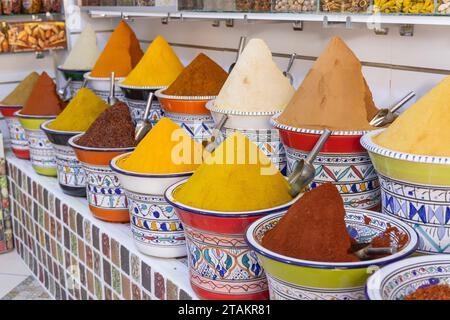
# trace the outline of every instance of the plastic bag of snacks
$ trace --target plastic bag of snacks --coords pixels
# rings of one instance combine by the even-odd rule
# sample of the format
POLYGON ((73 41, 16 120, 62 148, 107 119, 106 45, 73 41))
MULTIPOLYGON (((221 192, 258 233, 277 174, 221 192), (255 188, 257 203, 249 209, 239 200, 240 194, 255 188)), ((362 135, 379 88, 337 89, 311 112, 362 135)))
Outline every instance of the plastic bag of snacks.
POLYGON ((42 5, 41 12, 48 12, 59 13, 61 10, 61 0, 42 0, 42 5))
POLYGON ((19 14, 21 13, 21 9, 22 3, 21 5, 21 0, 1 0, 1 5, 3 12, 4 15, 19 14))
POLYGON ((41 9, 41 0, 22 0, 22 9, 23 13, 30 14, 32 14, 39 13, 41 9))

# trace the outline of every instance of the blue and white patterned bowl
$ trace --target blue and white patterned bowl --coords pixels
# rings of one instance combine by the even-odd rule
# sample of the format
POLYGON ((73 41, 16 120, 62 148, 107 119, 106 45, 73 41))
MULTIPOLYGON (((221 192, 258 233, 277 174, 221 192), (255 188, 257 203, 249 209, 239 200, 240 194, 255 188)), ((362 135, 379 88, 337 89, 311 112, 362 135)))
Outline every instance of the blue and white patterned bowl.
POLYGON ((403 300, 405 297, 421 287, 439 284, 445 284, 450 285, 450 256, 446 255, 431 255, 405 259, 386 266, 375 272, 368 280, 366 284, 366 294, 368 299, 373 300, 403 300))

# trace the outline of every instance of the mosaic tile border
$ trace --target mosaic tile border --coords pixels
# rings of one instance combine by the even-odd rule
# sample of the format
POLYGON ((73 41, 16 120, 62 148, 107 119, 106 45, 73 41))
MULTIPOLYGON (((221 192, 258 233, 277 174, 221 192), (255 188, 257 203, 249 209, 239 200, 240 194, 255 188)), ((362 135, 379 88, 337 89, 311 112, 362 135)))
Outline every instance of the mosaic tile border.
MULTIPOLYGON (((186 300, 195 298, 188 288, 182 288, 166 276, 159 265, 159 269, 141 259, 141 255, 127 247, 80 213, 63 201, 20 168, 14 164, 21 161, 8 154, 7 163, 11 208, 16 249, 35 276, 44 286, 52 297, 59 300, 76 300, 103 299, 107 300, 122 299, 147 300, 153 299, 186 300)), ((182 276, 188 277, 187 271, 182 270, 187 274, 182 276)))

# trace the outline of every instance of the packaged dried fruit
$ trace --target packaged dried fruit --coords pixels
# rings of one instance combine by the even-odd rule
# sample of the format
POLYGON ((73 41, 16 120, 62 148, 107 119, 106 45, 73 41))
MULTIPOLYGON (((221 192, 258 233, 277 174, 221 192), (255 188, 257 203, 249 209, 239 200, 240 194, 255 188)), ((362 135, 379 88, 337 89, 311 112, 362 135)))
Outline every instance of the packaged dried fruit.
POLYGON ((21 5, 21 0, 2 0, 1 3, 2 10, 4 15, 19 14, 21 13, 21 9, 22 3, 21 5))
POLYGON ((241 11, 250 11, 263 12, 267 12, 271 10, 272 1, 270 0, 236 0, 236 10, 241 11))
POLYGON ((22 0, 22 12, 24 13, 31 14, 35 14, 40 12, 41 8, 41 0, 22 0))
POLYGON ((367 12, 370 4, 370 0, 321 0, 320 5, 322 11, 327 12, 341 12, 358 13, 362 13, 367 12))
POLYGON ((317 10, 317 1, 315 0, 276 0, 274 7, 274 11, 283 12, 313 12, 317 10))
POLYGON ((0 27, 0 53, 10 52, 10 48, 7 35, 6 26, 5 28, 6 24, 7 23, 3 22, 0 27))
POLYGON ((9 44, 12 52, 29 51, 41 51, 51 49, 63 49, 67 48, 67 42, 65 28, 65 23, 62 21, 56 21, 54 22, 21 22, 15 23, 13 22, 8 24, 8 34, 9 44))

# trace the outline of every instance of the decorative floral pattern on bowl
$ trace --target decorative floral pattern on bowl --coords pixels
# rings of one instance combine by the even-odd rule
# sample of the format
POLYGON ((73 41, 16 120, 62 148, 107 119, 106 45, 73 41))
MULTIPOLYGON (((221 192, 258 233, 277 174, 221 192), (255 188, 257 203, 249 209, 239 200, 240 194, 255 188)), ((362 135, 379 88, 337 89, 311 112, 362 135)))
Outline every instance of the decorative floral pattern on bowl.
POLYGON ((18 111, 23 107, 19 106, 12 106, 0 105, 0 111, 3 115, 6 121, 8 128, 11 144, 11 148, 14 154, 19 158, 24 159, 30 159, 28 137, 25 130, 18 119, 13 114, 18 111))
POLYGON ((368 150, 378 174, 381 186, 382 213, 397 217, 411 225, 420 234, 418 251, 422 253, 450 253, 450 162, 446 161, 450 158, 415 155, 389 150, 377 145, 371 139, 383 130, 379 130, 366 134, 361 140, 362 145, 368 150))
POLYGON ((290 299, 313 300, 319 299, 336 300, 352 300, 364 298, 364 284, 369 275, 384 265, 400 260, 412 254, 417 247, 418 237, 415 231, 405 223, 395 218, 367 210, 347 208, 345 219, 350 236, 360 243, 370 242, 372 238, 392 226, 397 228, 409 237, 409 241, 395 254, 385 257, 368 261, 335 263, 318 262, 292 258, 276 253, 265 248, 261 245, 261 241, 267 231, 271 230, 278 222, 285 212, 270 215, 257 220, 247 229, 246 238, 249 245, 256 253, 268 277, 270 295, 271 299, 290 299), (368 224, 366 217, 371 218, 368 224))
POLYGON ((69 190, 73 188, 82 190, 80 196, 86 196, 86 178, 85 171, 83 167, 76 157, 75 153, 71 147, 54 144, 55 154, 57 166, 58 181, 61 186, 69 188, 69 190))
MULTIPOLYGON (((135 100, 128 98, 125 100, 130 110, 131 116, 135 123, 140 120, 143 119, 147 101, 135 100)), ((154 99, 151 106, 149 116, 150 121, 153 126, 160 120, 160 118, 164 116, 161 106, 158 100, 154 99)))
MULTIPOLYGON (((310 185, 310 189, 325 183, 332 183, 336 186, 344 200, 344 204, 349 207, 364 209, 378 209, 380 204, 380 188, 378 178, 370 157, 366 151, 360 144, 359 140, 364 132, 344 132, 341 131, 332 133, 314 162, 313 162, 316 172, 314 180, 310 185)), ((305 159, 321 135, 321 130, 314 130, 292 127, 278 123, 275 116, 270 122, 280 131, 281 140, 286 150, 287 164, 287 175, 291 174, 296 165, 301 159, 305 159)))
POLYGON ((373 300, 403 300, 408 295, 416 291, 418 288, 432 285, 443 284, 450 285, 450 261, 448 255, 430 255, 411 258, 399 261, 382 268, 373 274, 368 280, 366 286, 366 294, 368 299, 373 300))
POLYGON ((214 122, 212 117, 208 114, 185 114, 181 113, 165 112, 164 116, 170 119, 186 130, 197 142, 201 142, 208 139, 211 135, 214 126, 214 122))

